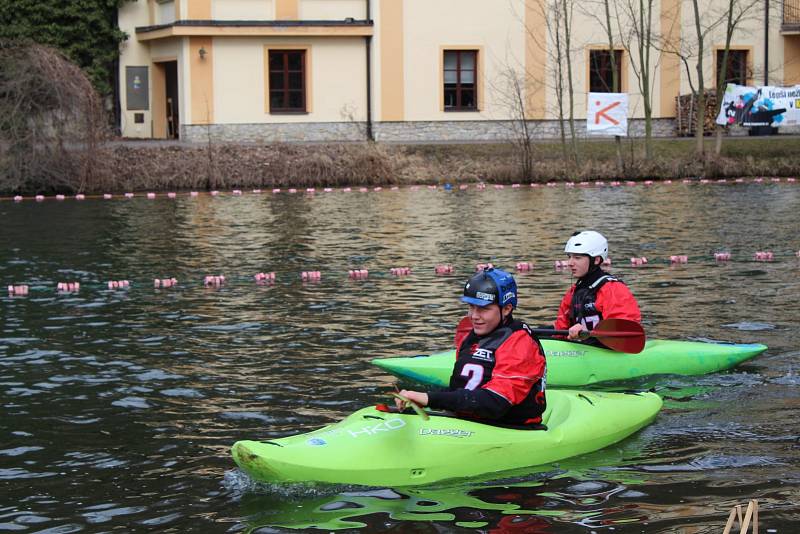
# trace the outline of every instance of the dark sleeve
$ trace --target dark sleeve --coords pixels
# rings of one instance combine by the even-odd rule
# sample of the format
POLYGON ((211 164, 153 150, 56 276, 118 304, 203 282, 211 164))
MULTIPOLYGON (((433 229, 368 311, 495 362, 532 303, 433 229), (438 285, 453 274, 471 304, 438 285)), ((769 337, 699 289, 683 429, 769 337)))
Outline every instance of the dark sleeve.
POLYGON ((485 389, 470 390, 462 389, 457 389, 452 391, 428 392, 428 404, 431 408, 448 410, 453 412, 469 414, 485 419, 497 419, 502 417, 512 406, 510 402, 492 391, 485 389))

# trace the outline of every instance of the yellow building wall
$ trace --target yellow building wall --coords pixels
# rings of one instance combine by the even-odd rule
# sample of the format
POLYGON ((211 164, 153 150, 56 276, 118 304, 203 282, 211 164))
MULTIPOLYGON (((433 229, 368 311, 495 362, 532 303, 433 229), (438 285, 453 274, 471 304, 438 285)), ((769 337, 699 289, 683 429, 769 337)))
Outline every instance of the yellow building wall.
POLYGON ((299 18, 302 20, 342 20, 351 17, 357 20, 362 20, 366 18, 366 7, 365 0, 299 0, 299 18))
POLYGON ((363 39, 341 38, 290 38, 280 39, 246 38, 214 38, 214 122, 228 124, 257 123, 326 122, 340 122, 348 120, 347 114, 351 113, 355 120, 363 121, 366 117, 366 70, 365 47, 363 39), (298 114, 270 114, 265 110, 267 74, 265 70, 265 47, 280 48, 309 47, 307 65, 309 69, 308 75, 307 100, 310 112, 298 114))
MULTIPOLYGON (((152 134, 152 114, 150 110, 140 111, 128 111, 126 93, 126 66, 151 66, 150 46, 138 42, 135 37, 135 27, 150 25, 153 15, 149 2, 126 2, 120 7, 118 17, 120 28, 131 36, 119 46, 121 55, 119 68, 121 121, 121 133, 124 137, 139 138, 150 138, 152 134), (134 113, 144 113, 144 124, 134 124, 134 113)), ((150 82, 152 91, 152 72, 150 72, 150 82)), ((150 99, 152 107, 152 94, 150 99)))
MULTIPOLYGON (((488 2, 484 0, 405 0, 403 9, 404 105, 404 119, 411 121, 505 119, 509 113, 502 103, 502 72, 510 67, 522 73, 525 63, 524 5, 520 3, 500 2, 488 2), (480 109, 476 112, 445 112, 442 108, 442 49, 479 49, 478 68, 478 98, 480 109)), ((398 22, 381 20, 383 26, 398 22)))
POLYGON ((212 7, 212 18, 215 20, 274 20, 275 6, 273 0, 214 0, 212 7))

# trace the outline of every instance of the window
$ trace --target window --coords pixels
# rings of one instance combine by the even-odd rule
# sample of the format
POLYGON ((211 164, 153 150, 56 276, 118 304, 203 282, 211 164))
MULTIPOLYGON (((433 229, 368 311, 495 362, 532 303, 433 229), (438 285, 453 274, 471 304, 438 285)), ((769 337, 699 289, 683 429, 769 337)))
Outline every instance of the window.
POLYGON ((462 110, 477 111, 477 50, 445 50, 444 55, 444 109, 450 111, 457 111, 462 110))
POLYGON ((305 50, 269 50, 269 96, 270 112, 306 112, 305 55, 305 50))
MULTIPOLYGON (((611 66, 611 52, 608 50, 590 50, 589 55, 589 92, 613 92, 613 74, 611 66)), ((622 50, 614 50, 615 69, 617 74, 618 86, 618 91, 622 91, 622 50)))
MULTIPOLYGON (((732 83, 740 85, 747 85, 748 77, 748 50, 728 50, 728 60, 727 71, 724 77, 723 86, 732 83)), ((715 82, 719 80, 719 76, 723 65, 724 53, 724 49, 717 51, 717 77, 715 82)))

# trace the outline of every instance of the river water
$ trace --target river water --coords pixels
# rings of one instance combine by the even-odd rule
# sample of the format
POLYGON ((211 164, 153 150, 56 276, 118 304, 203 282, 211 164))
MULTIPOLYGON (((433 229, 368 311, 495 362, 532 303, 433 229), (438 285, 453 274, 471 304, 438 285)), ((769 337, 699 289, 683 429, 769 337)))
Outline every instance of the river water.
POLYGON ((169 531, 174 532, 278 532, 290 529, 439 532, 476 529, 488 532, 721 532, 731 506, 759 499, 761 532, 797 533, 800 522, 800 336, 798 332, 800 183, 746 183, 485 189, 369 191, 87 201, 0 202, 0 283, 30 285, 29 296, 1 296, 0 373, 0 531, 47 532, 169 531), (570 277, 553 269, 567 237, 578 228, 596 228, 611 237, 612 272, 625 278, 641 304, 649 337, 766 343, 768 352, 730 372, 698 377, 663 377, 623 385, 627 389, 653 389, 665 397, 665 407, 652 426, 605 450, 503 479, 414 489, 335 487, 272 487, 256 484, 236 469, 228 450, 235 440, 273 438, 331 423, 365 405, 384 401, 394 380, 369 364, 371 358, 428 353, 448 346, 464 307, 456 300, 464 280, 482 260, 511 270, 518 261, 535 261, 534 271, 517 276, 522 300, 517 316, 537 325, 552 320, 570 277), (259 271, 276 271, 275 285, 255 285, 251 276, 259 271), (61 281, 81 281, 78 294, 57 294, 54 286, 61 281), (203 288, 204 275, 226 275, 223 288, 203 288), (177 277, 177 288, 153 289, 153 278, 177 277), (128 291, 106 290, 107 280, 132 280, 128 291), (369 268, 368 280, 348 280, 347 269, 369 268), (302 283, 300 271, 321 270, 320 282, 302 283), (435 276, 435 264, 453 264, 453 276, 435 276), (411 276, 391 277, 390 267, 411 266, 411 276), (755 251, 774 251, 773 262, 754 261, 755 251), (670 266, 668 256, 687 254, 687 265, 670 266), (628 258, 648 256, 648 266, 631 268, 628 258), (714 262, 716 251, 731 251, 732 262, 714 262))

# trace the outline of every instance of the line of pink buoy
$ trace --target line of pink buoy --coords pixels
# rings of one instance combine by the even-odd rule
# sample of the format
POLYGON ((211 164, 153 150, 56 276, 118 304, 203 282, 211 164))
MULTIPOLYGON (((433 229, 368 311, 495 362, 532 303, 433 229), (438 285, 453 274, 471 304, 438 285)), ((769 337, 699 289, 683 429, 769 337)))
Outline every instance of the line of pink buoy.
MULTIPOLYGON (((567 188, 582 187, 612 187, 663 184, 681 183, 686 184, 769 183, 795 183, 799 180, 795 177, 757 177, 748 179, 742 178, 729 179, 725 178, 716 179, 694 178, 690 179, 654 181, 650 180, 635 181, 605 180, 573 182, 547 182, 543 183, 533 182, 526 185, 530 188, 551 187, 562 185, 567 188)), ((165 198, 174 199, 181 196, 196 197, 201 195, 218 196, 224 193, 218 190, 204 192, 194 191, 181 193, 172 191, 164 193, 149 192, 141 193, 126 192, 121 194, 105 193, 98 195, 88 195, 81 193, 70 196, 59 194, 48 196, 39 194, 28 197, 17 195, 10 197, 0 197, 0 201, 7 200, 18 202, 33 200, 40 202, 50 199, 63 201, 69 198, 77 200, 96 199, 111 200, 117 198, 133 199, 139 196, 149 199, 165 198)), ((401 190, 400 186, 394 185, 386 188, 379 186, 365 187, 319 188, 315 187, 301 188, 273 188, 266 191, 255 187, 246 194, 259 195, 265 192, 275 194, 285 193, 292 194, 302 193, 307 194, 314 194, 318 192, 329 193, 337 191, 348 192, 379 192, 385 189, 392 191, 401 190)), ((508 188, 515 189, 523 189, 524 183, 514 183, 507 186, 503 184, 488 184, 481 182, 474 184, 458 184, 458 190, 466 190, 472 188, 483 190, 490 186, 497 190, 508 188)), ((427 190, 450 190, 455 187, 449 183, 442 185, 424 185, 427 190)), ((232 196, 244 196, 246 191, 234 189, 227 193, 232 196)), ((405 186, 412 191, 420 190, 424 186, 418 185, 405 186)))
MULTIPOLYGON (((65 281, 56 283, 56 292, 61 293, 78 293, 82 287, 79 281, 65 281)), ((278 277, 274 271, 256 273, 252 278, 257 285, 273 285, 278 277)), ((228 280, 225 275, 219 275, 207 275, 202 279, 203 286, 213 288, 225 286, 228 280)), ((165 289, 177 287, 179 282, 175 277, 157 278, 153 280, 153 287, 157 289, 165 289)), ((7 286, 8 296, 28 296, 31 287, 26 284, 12 284, 7 286)), ((110 290, 128 290, 134 285, 130 280, 111 280, 102 284, 110 290)), ((443 276, 455 274, 456 270, 452 264, 436 264, 433 269, 434 275, 443 276)), ((320 282, 322 278, 322 271, 302 271, 299 278, 304 282, 320 282)), ((774 262, 776 255, 771 251, 756 251, 752 257, 752 261, 767 262, 774 262)), ((365 280, 369 278, 369 269, 349 269, 346 276, 352 280, 365 280)), ((673 255, 658 263, 673 265, 687 264, 689 259, 688 255, 673 255)), ((392 277, 401 277, 410 275, 414 272, 411 267, 391 267, 388 272, 392 277)), ((528 261, 515 262, 515 268, 518 273, 527 273, 534 270, 534 262, 528 261)), ((725 262, 732 261, 731 252, 714 252, 713 259, 717 262, 725 262)), ((631 257, 630 262, 631 266, 638 267, 652 263, 645 257, 631 257)), ((569 268, 568 260, 555 260, 554 269, 558 272, 569 268)), ((475 263, 475 271, 493 267, 493 263, 485 262, 475 263)), ((609 257, 602 265, 610 266, 612 262, 609 257)), ((793 254, 800 259, 800 250, 793 254)))

